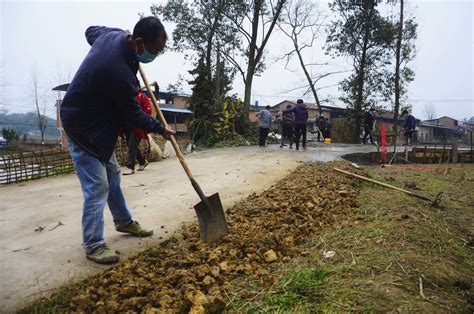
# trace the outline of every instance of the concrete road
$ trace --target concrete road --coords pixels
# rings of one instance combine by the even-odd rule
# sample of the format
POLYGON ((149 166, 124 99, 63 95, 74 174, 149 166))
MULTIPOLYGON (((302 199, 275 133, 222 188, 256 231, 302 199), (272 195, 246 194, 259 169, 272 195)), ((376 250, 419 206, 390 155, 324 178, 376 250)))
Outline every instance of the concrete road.
MULTIPOLYGON (((87 260, 81 245, 81 229, 82 195, 76 174, 72 174, 0 187, 0 312, 12 312, 33 299, 53 292, 55 288, 70 282, 76 282, 88 276, 107 269, 107 266, 100 266, 87 260)), ((297 152, 286 147, 282 149, 276 145, 264 148, 253 147, 242 147, 212 150, 194 153, 186 157, 197 181, 208 195, 219 192, 224 207, 228 208, 238 200, 252 193, 266 189, 297 166, 299 161, 331 161, 346 153, 369 151, 369 147, 345 145, 319 145, 297 152)), ((139 239, 118 233, 114 229, 110 213, 106 207, 105 214, 105 240, 112 249, 120 251, 122 259, 167 239, 182 223, 196 220, 193 205, 199 201, 177 159, 173 158, 150 164, 145 171, 123 177, 122 184, 127 202, 136 220, 146 227, 154 229, 154 236, 146 239, 139 239)))

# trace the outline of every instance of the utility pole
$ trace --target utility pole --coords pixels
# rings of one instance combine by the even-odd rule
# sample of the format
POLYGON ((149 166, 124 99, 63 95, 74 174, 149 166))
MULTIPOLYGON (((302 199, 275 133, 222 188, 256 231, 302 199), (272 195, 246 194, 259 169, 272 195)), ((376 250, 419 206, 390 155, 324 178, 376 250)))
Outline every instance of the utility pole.
POLYGON ((400 77, 401 55, 401 49, 403 29, 403 22, 404 18, 403 14, 404 6, 404 0, 400 0, 400 12, 399 25, 397 37, 396 50, 396 56, 395 79, 395 99, 394 114, 394 118, 393 116, 394 122, 393 129, 395 138, 394 141, 394 154, 396 151, 396 145, 398 129, 398 125, 400 102, 400 77))
POLYGON ((215 96, 216 102, 219 106, 220 104, 220 97, 221 93, 220 90, 221 70, 220 53, 221 55, 220 47, 220 43, 218 40, 217 44, 217 48, 216 65, 216 77, 215 96))

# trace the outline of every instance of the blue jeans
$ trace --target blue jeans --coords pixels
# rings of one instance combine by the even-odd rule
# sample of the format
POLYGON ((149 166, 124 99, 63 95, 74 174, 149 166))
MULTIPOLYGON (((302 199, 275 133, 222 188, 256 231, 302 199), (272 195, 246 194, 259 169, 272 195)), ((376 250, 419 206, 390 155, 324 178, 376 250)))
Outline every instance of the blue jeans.
POLYGON ((124 226, 130 223, 132 219, 131 212, 127 206, 120 186, 121 176, 120 168, 114 153, 108 162, 102 162, 82 149, 69 138, 69 149, 82 190, 84 199, 82 221, 83 243, 87 253, 104 244, 104 222, 103 211, 107 203, 113 217, 114 222, 116 226, 124 226))

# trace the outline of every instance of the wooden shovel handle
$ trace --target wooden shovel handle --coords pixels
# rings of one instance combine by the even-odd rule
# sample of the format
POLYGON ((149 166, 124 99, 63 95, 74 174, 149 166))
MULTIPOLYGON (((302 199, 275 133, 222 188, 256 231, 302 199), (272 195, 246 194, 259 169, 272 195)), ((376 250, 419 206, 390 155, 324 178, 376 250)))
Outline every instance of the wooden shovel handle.
POLYGON ((388 184, 372 179, 359 175, 350 172, 334 167, 333 169, 338 172, 355 177, 359 179, 379 185, 392 189, 397 190, 415 197, 428 201, 433 202, 433 201, 426 197, 398 187, 388 184))
MULTIPOLYGON (((193 185, 201 198, 205 197, 202 191, 194 179, 192 173, 187 164, 174 136, 170 135, 170 140, 178 158, 188 177, 192 181, 193 185), (200 189, 196 189, 196 184, 200 189)), ((152 101, 153 106, 158 115, 160 121, 164 127, 168 127, 166 120, 162 112, 152 91, 145 73, 140 63, 139 65, 139 71, 141 76, 143 80, 149 95, 152 101)))

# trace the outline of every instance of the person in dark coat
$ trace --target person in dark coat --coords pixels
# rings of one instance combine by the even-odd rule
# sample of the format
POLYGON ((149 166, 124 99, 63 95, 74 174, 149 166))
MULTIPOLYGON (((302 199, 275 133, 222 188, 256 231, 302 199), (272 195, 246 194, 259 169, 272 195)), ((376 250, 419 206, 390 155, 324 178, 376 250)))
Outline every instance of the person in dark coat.
POLYGON ((81 64, 72 81, 61 105, 60 114, 65 131, 68 137, 69 149, 84 197, 82 220, 83 245, 85 249, 87 258, 97 263, 104 264, 116 263, 119 259, 118 254, 106 245, 104 239, 104 218, 103 211, 107 203, 112 214, 116 231, 140 237, 152 236, 153 231, 144 229, 139 223, 132 219, 132 213, 126 202, 120 185, 121 172, 114 152, 120 130, 125 123, 131 127, 160 134, 169 139, 175 132, 171 129, 165 128, 155 119, 146 114, 137 104, 137 74, 139 63, 150 63, 164 49, 167 38, 166 32, 161 22, 155 16, 140 19, 135 26, 132 34, 121 29, 98 26, 92 26, 87 29, 85 35, 91 49, 81 64))
POLYGON ((308 115, 308 110, 302 99, 298 99, 296 105, 292 107, 282 111, 285 115, 285 113, 290 113, 290 112, 294 113, 294 124, 295 138, 296 150, 299 150, 299 140, 302 135, 302 146, 304 150, 306 147, 306 134, 308 115))
MULTIPOLYGON (((292 112, 287 112, 282 114, 282 135, 280 148, 284 146, 284 140, 287 138, 289 141, 289 148, 292 149, 293 139, 293 135, 294 113, 292 112)), ((290 109, 292 105, 287 105, 286 109, 290 109)))
POLYGON ((370 110, 365 112, 364 121, 364 128, 363 145, 367 144, 367 138, 369 138, 371 144, 374 144, 372 133, 374 127, 375 121, 375 110, 374 108, 370 108, 370 110))
POLYGON ((326 121, 323 114, 321 113, 318 117, 315 122, 315 126, 317 127, 316 133, 317 131, 317 138, 318 142, 321 142, 321 134, 324 138, 323 132, 325 129, 325 123, 326 121))
POLYGON ((324 132, 323 133, 324 138, 331 138, 331 132, 332 126, 328 118, 325 118, 324 132))
POLYGON ((408 110, 403 110, 402 115, 405 119, 404 129, 405 143, 407 145, 412 145, 412 141, 414 130, 415 132, 416 124, 416 120, 414 116, 408 113, 408 110))

